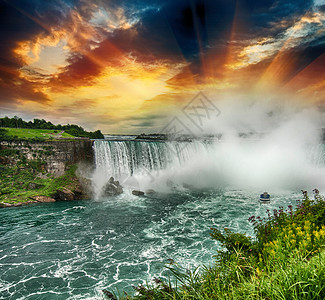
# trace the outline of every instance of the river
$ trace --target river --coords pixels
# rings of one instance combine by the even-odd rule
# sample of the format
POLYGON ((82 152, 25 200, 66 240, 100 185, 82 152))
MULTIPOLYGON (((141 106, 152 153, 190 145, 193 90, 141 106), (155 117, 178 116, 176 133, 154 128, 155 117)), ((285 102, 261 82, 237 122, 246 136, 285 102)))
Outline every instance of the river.
MULTIPOLYGON (((302 188, 320 187, 316 177, 310 176, 312 170, 319 175, 323 175, 322 151, 318 150, 301 162, 299 168, 287 172, 297 158, 282 157, 275 148, 271 163, 287 162, 286 166, 280 165, 268 173, 251 174, 260 171, 261 152, 251 153, 251 147, 243 146, 251 163, 255 156, 256 164, 249 166, 242 159, 242 150, 239 146, 236 153, 219 149, 220 145, 198 142, 180 154, 182 147, 155 142, 115 141, 97 141, 94 146, 96 157, 96 168, 92 178, 94 182, 94 198, 82 201, 47 203, 0 210, 0 299, 103 299, 102 289, 133 292, 132 286, 149 281, 154 277, 167 276, 164 266, 171 259, 185 268, 213 264, 213 256, 220 246, 209 238, 210 227, 229 228, 236 231, 253 235, 253 228, 247 219, 252 215, 266 216, 266 210, 295 204, 301 196, 299 187, 293 184, 293 180, 307 183, 302 188), (125 186, 124 193, 118 196, 106 197, 101 194, 101 188, 110 176, 115 176, 125 186), (143 197, 131 195, 132 188, 146 189, 151 188, 157 192, 143 197), (262 204, 258 202, 259 195, 265 188, 271 195, 271 204, 262 204), (212 164, 216 150, 220 159, 212 164), (239 175, 229 181, 236 168, 239 175), (305 165, 310 168, 304 173, 299 170, 305 165), (227 180, 222 180, 222 173, 227 180)), ((268 169, 270 164, 265 160, 268 169)))

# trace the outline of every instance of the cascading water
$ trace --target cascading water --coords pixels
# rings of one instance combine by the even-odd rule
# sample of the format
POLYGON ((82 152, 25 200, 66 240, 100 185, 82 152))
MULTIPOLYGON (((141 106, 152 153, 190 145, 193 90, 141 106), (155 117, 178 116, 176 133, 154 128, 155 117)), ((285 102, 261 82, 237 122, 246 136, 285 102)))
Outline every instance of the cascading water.
POLYGON ((149 170, 158 169, 166 167, 168 160, 167 152, 165 151, 166 143, 150 142, 117 141, 95 141, 94 144, 96 168, 100 168, 108 176, 118 177, 122 174, 127 174, 131 176, 141 167, 145 167, 149 170))
MULTIPOLYGON (((111 176, 125 183, 125 180, 128 180, 128 184, 132 182, 131 177, 138 183, 140 179, 143 183, 156 177, 159 172, 167 170, 179 169, 192 159, 201 155, 206 155, 209 150, 209 143, 200 141, 182 142, 130 141, 95 141, 94 146, 96 170, 94 176, 95 191, 97 196, 105 183, 111 176)), ((139 187, 139 184, 135 186, 133 187, 139 187)))
POLYGON ((225 141, 209 141, 195 140, 188 142, 166 141, 162 142, 152 141, 95 141, 94 146, 96 169, 93 178, 96 197, 100 196, 102 188, 111 176, 119 180, 123 185, 138 189, 152 188, 163 191, 171 187, 181 189, 185 186, 190 186, 194 188, 205 188, 212 189, 229 187, 234 188, 260 190, 268 189, 275 190, 293 190, 301 188, 323 187, 323 180, 325 176, 324 155, 324 148, 322 144, 308 145, 287 144, 281 145, 272 143, 267 139, 256 140, 237 139, 225 141))

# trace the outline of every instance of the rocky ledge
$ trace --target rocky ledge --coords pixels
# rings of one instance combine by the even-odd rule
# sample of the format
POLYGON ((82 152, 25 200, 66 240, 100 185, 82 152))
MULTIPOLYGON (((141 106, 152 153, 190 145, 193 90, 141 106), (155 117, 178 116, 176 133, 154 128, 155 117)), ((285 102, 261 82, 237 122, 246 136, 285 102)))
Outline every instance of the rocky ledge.
POLYGON ((89 179, 75 177, 72 184, 66 187, 59 188, 53 193, 49 196, 40 195, 29 197, 20 201, 14 202, 15 203, 0 202, 0 208, 17 207, 37 203, 46 203, 62 201, 66 201, 81 200, 90 199, 91 195, 89 191, 91 190, 91 183, 89 179))

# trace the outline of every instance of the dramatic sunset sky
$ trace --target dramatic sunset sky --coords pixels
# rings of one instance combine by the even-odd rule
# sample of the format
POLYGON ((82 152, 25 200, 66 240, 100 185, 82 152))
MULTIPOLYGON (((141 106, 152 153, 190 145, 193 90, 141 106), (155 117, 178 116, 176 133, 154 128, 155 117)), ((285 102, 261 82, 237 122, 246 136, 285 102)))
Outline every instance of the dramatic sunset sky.
POLYGON ((159 131, 167 117, 183 108, 200 90, 214 101, 260 101, 267 99, 290 99, 292 105, 310 105, 324 110, 325 102, 325 0, 142 0, 0 0, 0 116, 18 116, 28 120, 35 118, 43 118, 54 123, 76 123, 90 130, 100 129, 105 133, 135 133, 159 131))

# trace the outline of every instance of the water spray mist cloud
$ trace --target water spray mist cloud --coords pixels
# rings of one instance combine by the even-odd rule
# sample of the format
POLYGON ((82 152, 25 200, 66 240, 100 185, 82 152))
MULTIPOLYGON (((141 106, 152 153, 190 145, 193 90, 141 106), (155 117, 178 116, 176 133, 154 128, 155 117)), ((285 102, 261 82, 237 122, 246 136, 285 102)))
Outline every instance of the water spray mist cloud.
MULTIPOLYGON (((244 104, 237 107, 227 104, 219 103, 221 114, 216 118, 206 119, 202 126, 202 135, 212 134, 223 134, 220 140, 205 140, 199 135, 190 142, 171 141, 163 142, 106 142, 96 149, 99 163, 96 176, 102 181, 111 175, 129 174, 139 185, 141 189, 153 189, 165 191, 171 188, 181 188, 186 187, 213 189, 226 188, 262 190, 287 190, 296 191, 302 189, 325 188, 323 181, 325 177, 324 150, 321 143, 320 116, 316 110, 308 109, 297 111, 286 105, 272 105, 267 102, 244 104), (148 172, 143 172, 144 167, 148 172)), ((190 130, 195 130, 193 125, 190 130)))

